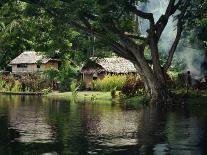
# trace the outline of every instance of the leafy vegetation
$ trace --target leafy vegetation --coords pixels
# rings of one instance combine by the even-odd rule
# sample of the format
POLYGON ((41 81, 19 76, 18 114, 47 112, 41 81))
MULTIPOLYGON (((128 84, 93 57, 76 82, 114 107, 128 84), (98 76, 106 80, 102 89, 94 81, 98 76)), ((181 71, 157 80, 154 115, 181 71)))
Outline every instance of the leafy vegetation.
POLYGON ((130 75, 132 76, 128 76, 125 84, 122 88, 121 90, 122 94, 126 97, 131 97, 145 93, 144 92, 144 84, 141 78, 139 77, 141 76, 130 75))
POLYGON ((11 75, 7 77, 1 76, 0 77, 0 91, 4 92, 2 91, 16 92, 20 92, 21 90, 21 84, 19 80, 15 80, 15 78, 11 75))
POLYGON ((50 80, 49 80, 45 77, 39 74, 35 74, 31 75, 27 75, 23 76, 23 74, 17 81, 16 79, 13 75, 5 76, 0 76, 0 88, 2 92, 40 92, 44 90, 48 90, 52 88, 52 84, 50 80))
POLYGON ((126 81, 127 77, 127 75, 109 75, 111 74, 107 75, 103 78, 105 79, 98 79, 93 81, 93 89, 97 91, 110 91, 115 88, 120 91, 124 85, 126 81))
POLYGON ((65 60, 62 65, 60 69, 59 70, 55 69, 51 69, 47 70, 44 72, 46 76, 47 77, 52 81, 61 82, 59 83, 60 87, 59 89, 62 91, 68 91, 70 90, 70 86, 73 80, 74 82, 74 79, 78 79, 79 77, 77 68, 73 67, 69 61, 65 60))
POLYGON ((76 80, 74 80, 71 82, 70 89, 72 93, 72 102, 75 103, 77 102, 77 98, 78 94, 79 85, 78 85, 76 80))

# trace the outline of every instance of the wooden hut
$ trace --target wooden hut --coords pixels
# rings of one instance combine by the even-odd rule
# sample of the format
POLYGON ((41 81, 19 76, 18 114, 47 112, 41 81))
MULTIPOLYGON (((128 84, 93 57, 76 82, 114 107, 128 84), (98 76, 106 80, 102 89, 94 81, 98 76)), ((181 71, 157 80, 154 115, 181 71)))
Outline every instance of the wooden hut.
POLYGON ((10 64, 12 67, 12 73, 15 74, 28 73, 32 73, 40 71, 44 71, 48 69, 53 68, 58 69, 59 62, 60 61, 56 59, 46 58, 41 54, 33 51, 28 51, 24 52, 10 62, 10 64))
POLYGON ((130 61, 123 58, 118 57, 106 58, 94 58, 94 57, 89 60, 91 61, 86 62, 81 69, 81 72, 83 76, 83 80, 87 89, 91 89, 92 87, 92 81, 98 79, 102 79, 104 78, 106 74, 122 74, 137 73, 137 72, 134 66, 130 61))

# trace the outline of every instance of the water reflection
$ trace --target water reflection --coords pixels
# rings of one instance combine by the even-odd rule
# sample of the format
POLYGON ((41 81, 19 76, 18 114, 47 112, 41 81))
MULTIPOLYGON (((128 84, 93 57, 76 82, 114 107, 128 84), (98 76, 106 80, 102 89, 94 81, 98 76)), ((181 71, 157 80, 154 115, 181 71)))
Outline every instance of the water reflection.
POLYGON ((133 146, 137 144, 137 138, 136 136, 137 130, 139 126, 138 122, 140 121, 140 112, 131 110, 132 111, 126 111, 121 109, 118 105, 112 108, 107 106, 99 105, 97 108, 97 105, 87 105, 89 104, 82 106, 81 113, 81 119, 85 128, 86 133, 89 138, 92 147, 90 151, 90 152, 97 153, 100 151, 113 149, 114 151, 122 149, 121 146, 133 146))
POLYGON ((44 143, 53 142, 55 138, 55 134, 53 133, 52 128, 46 121, 43 111, 38 111, 38 109, 33 105, 29 104, 31 105, 24 105, 14 109, 10 109, 9 112, 9 130, 17 130, 18 133, 19 131, 19 136, 14 139, 18 141, 21 142, 35 142, 44 143))
POLYGON ((185 106, 181 107, 175 107, 163 109, 152 107, 147 107, 138 109, 128 108, 122 106, 118 104, 112 105, 103 103, 97 104, 86 103, 72 104, 67 101, 51 100, 46 98, 30 97, 22 97, 18 96, 14 97, 4 96, 0 96, 0 154, 41 154, 45 155, 70 154, 131 154, 180 154, 184 155, 193 154, 204 154, 206 151, 205 147, 207 142, 205 142, 206 128, 205 123, 207 119, 204 111, 207 110, 206 106, 198 108, 185 106))

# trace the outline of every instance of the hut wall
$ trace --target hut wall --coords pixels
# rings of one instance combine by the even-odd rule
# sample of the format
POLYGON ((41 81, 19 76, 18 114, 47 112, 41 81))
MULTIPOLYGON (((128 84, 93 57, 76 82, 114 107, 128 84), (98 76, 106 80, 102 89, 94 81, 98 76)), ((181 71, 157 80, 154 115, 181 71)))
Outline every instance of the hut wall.
POLYGON ((85 84, 86 89, 91 89, 92 87, 93 75, 91 74, 84 74, 83 77, 83 81, 85 84))
POLYGON ((52 69, 50 68, 58 69, 58 62, 52 61, 47 62, 49 63, 43 64, 41 65, 42 69, 46 70, 47 69, 52 69))
POLYGON ((26 68, 18 68, 17 65, 12 65, 12 72, 15 73, 28 73, 35 72, 39 70, 39 67, 38 69, 36 64, 28 64, 26 68))
POLYGON ((27 67, 25 68, 18 68, 17 65, 12 65, 12 73, 31 73, 35 72, 42 71, 46 70, 50 68, 54 68, 58 69, 58 62, 49 62, 45 64, 40 64, 39 67, 41 68, 36 67, 39 65, 35 64, 27 64, 27 67))
POLYGON ((102 78, 103 80, 106 74, 107 73, 101 73, 99 74, 98 75, 98 79, 102 80, 102 78))

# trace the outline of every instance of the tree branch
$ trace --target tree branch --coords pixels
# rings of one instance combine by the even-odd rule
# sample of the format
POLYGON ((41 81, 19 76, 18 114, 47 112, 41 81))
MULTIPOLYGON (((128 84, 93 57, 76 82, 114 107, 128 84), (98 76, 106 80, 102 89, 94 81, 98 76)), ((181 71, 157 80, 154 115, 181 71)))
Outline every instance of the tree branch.
POLYGON ((131 12, 132 12, 136 15, 140 17, 145 19, 152 20, 153 18, 153 14, 151 13, 146 13, 140 10, 138 10, 136 6, 130 6, 129 8, 131 12))
POLYGON ((173 58, 175 52, 181 37, 182 31, 183 27, 182 29, 182 25, 179 21, 177 28, 177 32, 176 37, 173 44, 172 45, 170 50, 169 53, 167 61, 164 65, 163 67, 165 72, 166 71, 168 70, 168 69, 171 65, 173 58))
POLYGON ((166 71, 168 70, 168 69, 171 65, 173 58, 175 52, 177 47, 180 40, 183 29, 183 25, 184 25, 183 19, 185 15, 189 2, 190 1, 186 1, 184 5, 183 5, 181 9, 181 13, 178 16, 177 31, 176 37, 173 44, 172 44, 171 48, 169 52, 168 58, 166 62, 163 67, 165 72, 166 71))
POLYGON ((127 33, 124 33, 125 36, 133 39, 137 39, 141 40, 145 42, 147 38, 140 36, 135 35, 127 33))
POLYGON ((175 5, 175 0, 170 0, 169 4, 164 15, 162 15, 156 23, 155 26, 156 29, 157 41, 160 39, 161 35, 165 28, 171 15, 173 15, 178 9, 181 5, 183 0, 179 0, 175 5))

